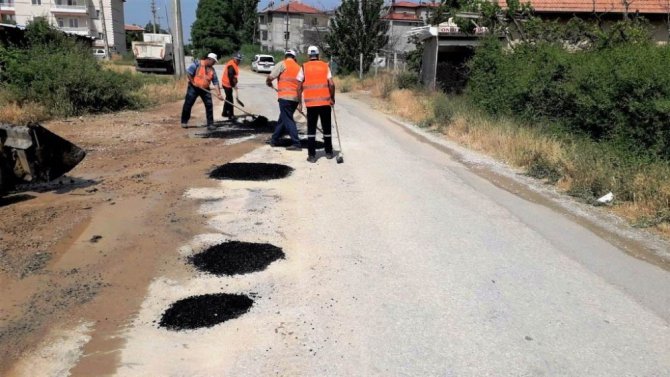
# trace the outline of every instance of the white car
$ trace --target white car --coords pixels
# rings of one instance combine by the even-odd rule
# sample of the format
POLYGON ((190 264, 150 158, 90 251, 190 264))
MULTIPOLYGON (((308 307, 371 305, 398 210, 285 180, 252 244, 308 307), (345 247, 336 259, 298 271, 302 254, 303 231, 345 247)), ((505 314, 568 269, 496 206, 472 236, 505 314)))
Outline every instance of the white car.
POLYGON ((102 60, 106 58, 105 50, 101 48, 93 48, 92 51, 93 56, 97 59, 100 60, 102 60))
POLYGON ((252 71, 259 72, 265 72, 269 73, 273 69, 275 64, 273 56, 269 55, 255 55, 253 60, 251 64, 252 71))

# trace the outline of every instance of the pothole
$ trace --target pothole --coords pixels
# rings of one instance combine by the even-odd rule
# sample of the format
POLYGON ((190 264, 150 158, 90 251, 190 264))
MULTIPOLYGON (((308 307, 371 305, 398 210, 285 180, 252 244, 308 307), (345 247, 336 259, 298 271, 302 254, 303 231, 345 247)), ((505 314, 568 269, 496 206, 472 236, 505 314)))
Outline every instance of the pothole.
POLYGON ((253 300, 245 295, 239 295, 219 293, 220 294, 211 294, 189 297, 178 301, 174 303, 164 312, 159 325, 170 330, 176 331, 211 327, 231 319, 237 318, 247 312, 253 304, 253 300))
POLYGON ((202 271, 208 272, 217 275, 229 275, 244 274, 263 270, 276 260, 284 258, 284 254, 281 248, 267 243, 252 243, 236 241, 229 241, 213 246, 202 252, 189 257, 189 262, 202 271))
POLYGON ((285 178, 291 174, 294 169, 286 165, 269 163, 228 163, 215 168, 210 174, 210 178, 224 180, 235 180, 260 181, 285 178))

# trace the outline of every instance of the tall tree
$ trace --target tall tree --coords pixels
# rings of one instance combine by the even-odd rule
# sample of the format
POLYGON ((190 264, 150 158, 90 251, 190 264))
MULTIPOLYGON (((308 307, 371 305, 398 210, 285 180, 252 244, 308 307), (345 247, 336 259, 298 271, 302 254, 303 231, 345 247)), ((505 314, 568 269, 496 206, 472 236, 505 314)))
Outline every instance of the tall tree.
POLYGON ((384 47, 388 42, 388 24, 381 19, 383 0, 343 0, 340 6, 336 11, 335 16, 331 23, 331 31, 326 38, 329 46, 327 52, 337 57, 339 66, 344 72, 352 72, 358 70, 359 64, 359 54, 363 53, 363 68, 366 73, 375 57, 375 52, 384 47))
POLYGON ((201 51, 215 52, 220 55, 227 55, 239 50, 242 43, 248 43, 252 41, 253 35, 257 22, 256 10, 259 0, 200 0, 196 12, 196 20, 192 26, 191 36, 194 47, 201 51))

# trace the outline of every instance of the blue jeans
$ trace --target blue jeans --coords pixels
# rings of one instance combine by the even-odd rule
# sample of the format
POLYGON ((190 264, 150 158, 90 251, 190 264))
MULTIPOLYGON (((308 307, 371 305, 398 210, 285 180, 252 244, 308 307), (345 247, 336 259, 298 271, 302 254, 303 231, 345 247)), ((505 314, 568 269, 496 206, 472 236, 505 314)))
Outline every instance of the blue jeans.
POLYGON ((187 124, 190 118, 191 114, 191 110, 197 99, 199 97, 202 99, 205 106, 206 111, 207 125, 213 125, 213 107, 211 93, 202 89, 196 87, 190 84, 189 83, 182 110, 181 119, 181 124, 187 124))
POLYGON ((298 105, 298 101, 292 101, 283 99, 279 99, 280 114, 275 131, 274 132, 271 140, 273 144, 277 144, 286 131, 290 135, 293 145, 300 147, 301 145, 296 124, 293 117, 295 111, 298 105))

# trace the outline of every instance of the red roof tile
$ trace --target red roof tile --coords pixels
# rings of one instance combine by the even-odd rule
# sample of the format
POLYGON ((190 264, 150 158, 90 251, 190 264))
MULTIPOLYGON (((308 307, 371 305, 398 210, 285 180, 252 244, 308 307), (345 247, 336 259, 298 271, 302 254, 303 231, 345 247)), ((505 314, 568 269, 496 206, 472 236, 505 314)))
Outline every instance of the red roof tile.
POLYGON ((390 5, 393 7, 403 7, 407 8, 426 7, 435 7, 439 6, 439 0, 434 3, 430 1, 423 1, 421 4, 417 3, 405 1, 399 1, 392 4, 390 5))
POLYGON ((298 1, 291 1, 287 3, 281 4, 277 7, 273 8, 268 8, 263 12, 272 12, 287 13, 287 6, 288 8, 288 13, 293 14, 312 14, 323 13, 323 12, 315 8, 305 4, 298 1))
POLYGON ((125 26, 124 24, 124 30, 127 31, 144 31, 144 28, 141 27, 136 25, 130 25, 126 24, 125 26))
MULTIPOLYGON (((614 13, 624 13, 624 7, 621 0, 529 0, 534 9, 539 12, 566 13, 591 13, 589 12, 605 13, 609 12, 614 13)), ((632 0, 627 12, 632 13, 638 12, 642 14, 667 13, 670 11, 670 3, 666 0, 632 0)), ((506 7, 506 0, 500 0, 499 3, 502 7, 506 7)))
POLYGON ((393 20, 412 21, 420 21, 420 20, 415 14, 395 13, 391 13, 381 18, 388 20, 393 20))

